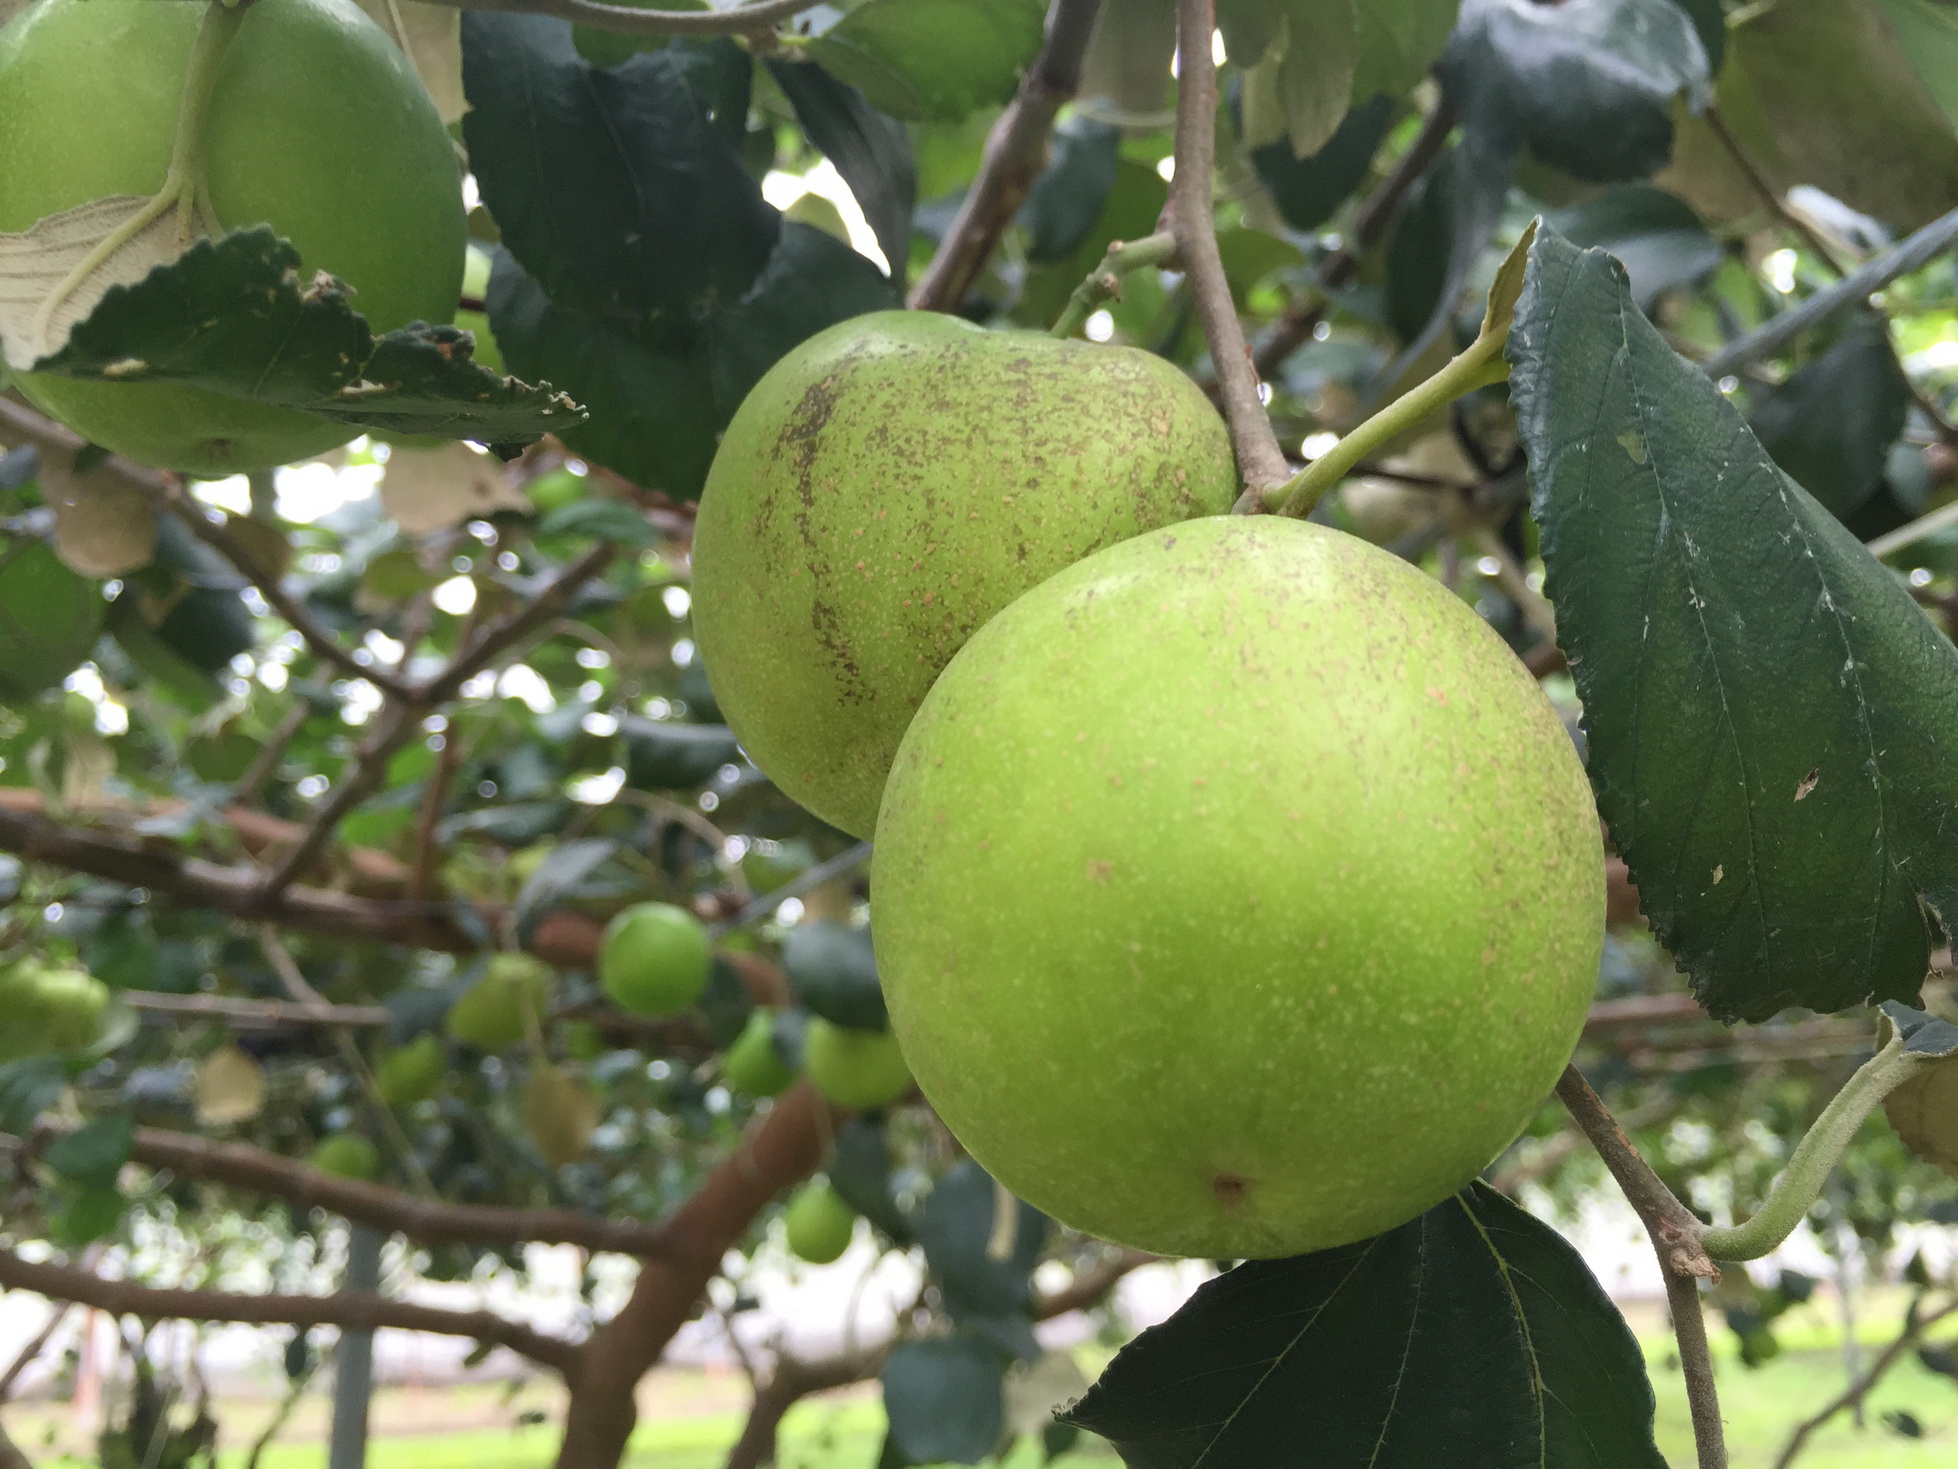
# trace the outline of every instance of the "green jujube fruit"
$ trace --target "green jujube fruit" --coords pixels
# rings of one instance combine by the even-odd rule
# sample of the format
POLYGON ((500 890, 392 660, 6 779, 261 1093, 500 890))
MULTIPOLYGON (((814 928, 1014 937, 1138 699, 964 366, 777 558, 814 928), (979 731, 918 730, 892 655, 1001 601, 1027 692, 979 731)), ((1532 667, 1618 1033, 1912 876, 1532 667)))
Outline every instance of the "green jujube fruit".
POLYGON ((440 1038, 432 1034, 425 1034, 402 1046, 390 1051, 382 1058, 376 1069, 376 1082, 382 1101, 391 1106, 406 1107, 433 1097, 439 1089, 447 1071, 447 1052, 440 1038))
POLYGON ((1090 552, 1162 525, 1227 510, 1238 492, 1228 433, 1209 401, 1173 364, 1139 350, 984 330, 954 317, 919 312, 879 312, 819 332, 779 361, 745 399, 727 430, 703 491, 693 543, 692 623, 716 699, 745 750, 786 794, 826 821, 868 838, 898 740, 931 683, 968 636, 1021 593, 1090 552))
POLYGON ((971 640, 926 699, 899 753, 875 837, 876 950, 893 1026, 926 1097, 976 1160, 1018 1196, 1074 1228, 1155 1253, 1229 1258, 1285 1257, 1367 1238, 1413 1218, 1467 1184, 1517 1135, 1554 1085, 1578 1038, 1596 978, 1605 910, 1600 830, 1586 777, 1557 715, 1511 651, 1460 599, 1404 561, 1338 531, 1271 516, 1203 520, 1131 540, 1072 567, 1015 603, 971 640))
POLYGON ((378 1178, 381 1170, 380 1155, 373 1142, 362 1134, 343 1132, 330 1135, 317 1145, 310 1158, 311 1165, 322 1172, 358 1181, 371 1182, 378 1178))
MULTIPOLYGON (((219 225, 230 231, 268 224, 298 249, 306 272, 327 271, 356 289, 354 304, 378 335, 417 320, 446 324, 457 310, 465 258, 466 224, 454 145, 406 56, 351 0, 258 0, 238 28, 217 73, 205 137, 209 204, 219 225)), ((156 195, 167 175, 189 59, 207 6, 154 0, 38 0, 0 32, 0 232, 25 232, 44 218, 106 197, 156 195)), ((39 407, 94 442, 155 466, 217 476, 283 464, 344 444, 355 431, 329 420, 180 385, 83 380, 28 373, 14 384, 39 407)))
POLYGON ((805 1069, 821 1094, 837 1105, 860 1110, 875 1109, 893 1103, 909 1091, 914 1081, 897 1037, 888 1031, 868 1031, 842 1027, 820 1017, 810 1018, 805 1035, 804 1050, 805 1069))
POLYGON ((614 916, 604 932, 598 964, 601 987, 616 1004, 630 1013, 649 1016, 671 1015, 687 1009, 699 999, 711 974, 711 947, 704 927, 690 912, 670 904, 651 902, 634 905, 614 916))
POLYGON ((795 1080, 796 1070, 785 1063, 775 1045, 776 1012, 770 1009, 757 1009, 749 1017, 741 1033, 727 1049, 722 1058, 722 1079, 736 1092, 753 1097, 774 1097, 787 1088, 795 1080))
POLYGON ((445 1019, 445 1030, 450 1037, 477 1050, 494 1053, 515 1045, 529 1037, 532 1016, 540 1026, 547 1016, 553 972, 549 965, 529 954, 501 953, 491 959, 484 976, 453 1003, 445 1019))
POLYGON ((792 1253, 807 1263, 822 1265, 832 1263, 845 1253, 854 1235, 856 1214, 828 1182, 813 1182, 803 1186, 792 1198, 785 1211, 787 1244, 792 1253))

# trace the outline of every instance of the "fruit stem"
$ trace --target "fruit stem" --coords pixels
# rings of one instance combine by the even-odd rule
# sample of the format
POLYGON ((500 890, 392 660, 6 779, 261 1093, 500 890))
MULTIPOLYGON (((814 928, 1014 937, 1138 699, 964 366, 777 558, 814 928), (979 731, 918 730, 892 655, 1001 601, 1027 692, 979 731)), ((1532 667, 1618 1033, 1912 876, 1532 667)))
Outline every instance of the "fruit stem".
POLYGON ((1345 435, 1338 443, 1287 482, 1270 490, 1266 503, 1282 515, 1304 519, 1327 491, 1337 485, 1357 464, 1458 397, 1508 378, 1510 369, 1500 353, 1508 332, 1484 334, 1435 374, 1390 403, 1345 435))
POLYGON ((1802 1221, 1845 1150, 1867 1117, 1896 1087, 1944 1058, 1906 1049, 1906 1037, 1898 1033, 1837 1092, 1802 1139, 1762 1207, 1747 1222, 1728 1228, 1705 1228, 1700 1239, 1708 1254, 1717 1260, 1743 1261, 1761 1258, 1779 1247, 1802 1221))
POLYGON ((1151 267, 1163 268, 1173 263, 1177 256, 1176 242, 1169 232, 1160 232, 1132 242, 1113 241, 1101 262, 1077 287, 1049 332, 1054 338, 1066 340, 1079 331, 1092 313, 1106 300, 1120 298, 1121 278, 1138 270, 1151 267))
POLYGON ((206 184, 205 133, 221 61, 250 7, 250 0, 210 0, 188 63, 168 171, 160 190, 149 202, 99 242, 44 300, 35 315, 33 335, 37 348, 46 346, 53 317, 81 286, 120 250, 173 210, 178 212, 178 250, 188 249, 198 224, 215 233, 206 184))

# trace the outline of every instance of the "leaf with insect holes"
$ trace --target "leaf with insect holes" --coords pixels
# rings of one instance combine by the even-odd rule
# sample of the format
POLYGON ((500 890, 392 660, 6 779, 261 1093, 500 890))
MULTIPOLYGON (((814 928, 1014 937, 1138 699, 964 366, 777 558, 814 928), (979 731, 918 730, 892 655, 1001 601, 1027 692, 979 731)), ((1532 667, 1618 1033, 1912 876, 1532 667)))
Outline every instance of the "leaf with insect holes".
POLYGON ((171 263, 151 270, 139 282, 113 286, 58 350, 33 362, 33 371, 83 379, 182 384, 240 399, 305 411, 346 425, 510 445, 577 424, 584 412, 562 394, 500 376, 474 363, 472 337, 457 328, 415 323, 376 339, 341 281, 322 274, 304 280, 299 256, 290 243, 262 227, 198 242, 171 263))
POLYGON ((1585 711, 1589 770, 1602 813, 1638 887, 1644 912, 1716 1018, 1760 1021, 1793 1004, 1823 1011, 1917 995, 1947 917, 1958 916, 1958 857, 1948 835, 1958 816, 1958 776, 1947 735, 1958 721, 1958 653, 1902 586, 1829 512, 1776 465, 1716 384, 1679 356, 1633 304, 1623 267, 1600 250, 1581 251, 1548 229, 1538 236, 1509 344, 1511 398, 1528 458, 1550 596, 1585 711))
POLYGON ((76 326, 88 318, 112 288, 136 284, 181 256, 187 246, 176 211, 166 211, 91 265, 90 257, 153 203, 149 196, 119 195, 83 204, 42 219, 24 233, 0 233, 0 342, 7 366, 20 373, 62 350, 76 326))
POLYGON ((97 579, 119 577, 148 565, 155 555, 159 532, 156 504, 143 490, 98 467, 80 472, 75 467, 80 457, 50 451, 41 457, 38 481, 43 497, 56 516, 55 547, 60 559, 79 574, 97 579))
POLYGON ((1878 1041, 1886 1043, 1892 1027, 1905 1037, 1906 1050, 1942 1058, 1938 1063, 1919 1071, 1889 1093, 1884 1102, 1886 1116, 1899 1137, 1913 1154, 1958 1180, 1958 1026, 1893 1002, 1884 1004, 1878 1041))

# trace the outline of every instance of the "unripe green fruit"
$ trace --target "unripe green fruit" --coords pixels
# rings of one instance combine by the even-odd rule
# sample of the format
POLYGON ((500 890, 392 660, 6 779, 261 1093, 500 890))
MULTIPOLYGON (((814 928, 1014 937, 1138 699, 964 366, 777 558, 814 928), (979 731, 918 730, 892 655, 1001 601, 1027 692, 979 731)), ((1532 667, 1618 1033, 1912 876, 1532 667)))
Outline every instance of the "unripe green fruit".
POLYGON ((721 1071, 724 1082, 736 1092, 753 1097, 774 1097, 787 1088, 798 1074, 783 1061, 773 1041, 777 1014, 771 1009, 757 1009, 749 1017, 741 1033, 724 1053, 721 1071))
POLYGON ((818 1017, 811 1017, 805 1036, 804 1061, 809 1076, 823 1096, 840 1106, 861 1110, 877 1109, 897 1100, 912 1088, 913 1078, 896 1035, 888 1031, 878 1032, 845 1028, 818 1017))
POLYGON ((599 958, 599 980, 604 991, 622 1009, 639 1015, 660 1016, 677 1013, 693 1005, 704 991, 711 968, 710 945, 703 925, 686 910, 663 903, 642 903, 620 912, 606 927, 599 958))
POLYGON ((0 546, 0 698, 26 700, 56 686, 89 654, 103 626, 107 609, 99 586, 70 569, 47 544, 34 539, 0 546))
POLYGON ((541 960, 523 953, 500 953, 491 959, 484 977, 456 1000, 445 1019, 445 1030, 450 1037, 483 1052, 503 1051, 528 1037, 533 1016, 540 1025, 548 1009, 553 970, 541 960))
POLYGON ((955 318, 916 311, 862 315, 814 336, 779 361, 741 404, 723 439, 703 493, 693 544, 693 630, 718 703, 748 753, 786 794, 825 820, 858 836, 870 836, 889 766, 911 716, 938 673, 973 631, 1024 591, 1092 551, 1162 525, 1228 509, 1238 491, 1227 431, 1204 395, 1171 363, 1138 350, 987 331, 955 318))
POLYGON ((572 1021, 565 1024, 561 1032, 565 1053, 574 1059, 586 1061, 595 1060, 608 1053, 611 1048, 599 1027, 589 1021, 572 1021))
POLYGON ((320 1142, 313 1151, 310 1161, 313 1167, 325 1173, 359 1181, 371 1182, 378 1178, 381 1170, 380 1156, 373 1142, 363 1135, 343 1132, 331 1135, 320 1142))
MULTIPOLYGON (((457 308, 465 251, 465 221, 453 144, 405 55, 349 0, 259 0, 241 24, 217 72, 206 137, 209 201, 227 231, 267 224, 298 248, 306 273, 329 271, 356 289, 355 305, 378 335, 416 320, 449 322, 457 308)), ((45 217, 107 196, 157 194, 167 177, 189 57, 207 7, 150 0, 39 0, 0 33, 0 231, 24 232, 45 217)), ((354 431, 319 417, 169 384, 121 383, 26 375, 15 384, 38 405, 91 440, 145 463, 209 475, 285 464, 344 443, 354 431)))
POLYGON ((784 1213, 788 1247, 795 1256, 811 1264, 826 1265, 840 1258, 852 1241, 857 1215, 828 1182, 805 1184, 792 1198, 784 1213))
POLYGON ((383 1056, 376 1070, 376 1083, 383 1101, 392 1106, 405 1107, 431 1098, 439 1089, 447 1070, 447 1052, 440 1038, 432 1034, 425 1034, 383 1056))
POLYGON ((1510 651, 1458 598, 1402 561, 1341 532, 1269 516, 1201 521, 1143 536, 1070 568, 1012 606, 970 642, 927 698, 900 751, 876 834, 876 951, 893 1024, 927 1098, 976 1160, 1017 1195, 1072 1227, 1151 1252, 1229 1258, 1292 1256, 1366 1238, 1414 1217, 1468 1183, 1527 1123, 1572 1053, 1595 985, 1604 921, 1600 831, 1585 774, 1555 713, 1510 651))
POLYGON ((0 978, 0 1063, 31 1055, 86 1049, 101 1036, 103 1015, 110 998, 109 988, 83 970, 46 968, 31 959, 15 966, 0 978))

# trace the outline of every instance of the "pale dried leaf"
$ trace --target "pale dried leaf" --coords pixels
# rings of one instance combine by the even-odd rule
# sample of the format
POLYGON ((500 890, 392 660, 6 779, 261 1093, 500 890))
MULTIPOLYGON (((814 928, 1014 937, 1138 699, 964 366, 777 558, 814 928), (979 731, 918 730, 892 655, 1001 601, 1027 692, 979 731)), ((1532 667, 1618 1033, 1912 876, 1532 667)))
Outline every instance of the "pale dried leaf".
POLYGON ((92 729, 69 734, 65 742, 65 757, 62 768, 60 800, 64 809, 79 810, 99 806, 104 799, 108 779, 115 773, 116 761, 114 752, 106 740, 92 729))
POLYGON ((447 125, 459 121, 466 110, 463 88, 460 34, 461 12, 457 8, 411 0, 357 0, 360 5, 407 54, 447 125))
POLYGON ((158 532, 156 509, 150 498, 140 489, 99 468, 78 476, 66 454, 43 454, 38 475, 41 492, 56 516, 56 551, 62 561, 81 575, 98 579, 118 577, 149 564, 155 554, 158 532))
POLYGON ((115 196, 79 206, 42 219, 23 234, 0 233, 0 343, 8 366, 21 372, 65 346, 74 327, 89 316, 111 287, 141 282, 155 267, 175 261, 195 238, 185 239, 178 213, 171 209, 115 250, 66 296, 44 325, 37 320, 45 302, 101 244, 152 202, 145 196, 115 196))
POLYGON ((266 1094, 264 1070, 255 1059, 234 1045, 226 1045, 210 1053, 197 1064, 193 1084, 193 1097, 198 1121, 207 1126, 223 1126, 245 1121, 257 1116, 263 1110, 266 1094))
POLYGON ((529 514, 532 508, 522 490, 508 483, 500 462, 457 441, 432 448, 396 445, 391 449, 381 487, 383 508, 406 534, 422 535, 505 510, 529 514))
POLYGON ((598 1121, 598 1106, 595 1097, 581 1081, 554 1065, 540 1064, 534 1067, 523 1089, 521 1107, 527 1133, 544 1161, 554 1168, 565 1166, 585 1153, 598 1121))

